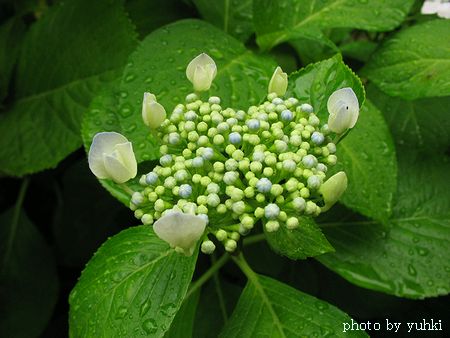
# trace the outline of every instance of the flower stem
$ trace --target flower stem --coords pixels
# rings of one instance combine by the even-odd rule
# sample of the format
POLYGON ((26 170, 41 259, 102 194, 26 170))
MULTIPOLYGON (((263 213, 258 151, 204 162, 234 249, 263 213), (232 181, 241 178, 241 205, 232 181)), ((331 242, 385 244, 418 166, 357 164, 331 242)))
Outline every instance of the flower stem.
POLYGON ((265 234, 263 233, 255 235, 254 235, 243 239, 243 245, 245 246, 255 244, 261 241, 265 240, 265 234))
POLYGON ((348 134, 350 129, 347 129, 344 133, 337 135, 336 136, 333 141, 334 144, 336 145, 345 138, 348 134))
POLYGON ((122 183, 118 185, 127 193, 131 196, 136 191, 133 191, 130 187, 129 188, 126 184, 122 183))
POLYGON ((229 254, 226 253, 217 260, 207 271, 194 282, 191 285, 186 295, 185 299, 186 299, 198 289, 207 281, 227 262, 230 257, 229 254))
MULTIPOLYGON (((218 274, 218 271, 215 271, 213 275, 213 279, 217 295, 218 295, 219 304, 224 322, 225 324, 228 320, 228 316, 225 303, 224 296, 222 291, 220 282, 218 274)), ((211 256, 211 260, 213 264, 214 265, 217 261, 215 254, 213 253, 211 256)))

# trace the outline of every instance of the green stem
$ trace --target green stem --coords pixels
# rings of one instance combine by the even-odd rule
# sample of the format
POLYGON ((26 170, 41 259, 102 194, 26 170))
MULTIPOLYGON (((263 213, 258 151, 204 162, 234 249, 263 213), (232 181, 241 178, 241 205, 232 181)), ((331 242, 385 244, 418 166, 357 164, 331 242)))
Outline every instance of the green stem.
POLYGON ((118 185, 127 193, 131 196, 136 191, 133 191, 130 187, 129 188, 126 184, 122 183, 118 185))
MULTIPOLYGON (((226 324, 228 320, 228 316, 225 303, 224 296, 222 291, 220 282, 218 274, 218 271, 215 271, 213 275, 213 279, 217 295, 218 295, 219 304, 224 322, 226 324)), ((211 257, 212 264, 215 265, 217 261, 215 254, 212 254, 211 257)))
POLYGON ((224 254, 224 255, 220 257, 220 259, 215 262, 207 271, 194 282, 191 285, 187 293, 185 298, 187 298, 192 294, 198 289, 207 281, 227 262, 229 258, 229 254, 224 254))
POLYGON ((14 240, 16 235, 18 225, 23 202, 26 194, 27 188, 29 184, 29 178, 25 177, 22 182, 16 202, 14 209, 11 223, 11 227, 7 241, 5 253, 3 262, 2 267, 2 274, 8 262, 12 249, 14 240))
POLYGON ((351 129, 347 129, 344 133, 337 135, 336 136, 333 141, 334 144, 337 145, 338 145, 338 143, 342 141, 348 134, 350 130, 351 129))

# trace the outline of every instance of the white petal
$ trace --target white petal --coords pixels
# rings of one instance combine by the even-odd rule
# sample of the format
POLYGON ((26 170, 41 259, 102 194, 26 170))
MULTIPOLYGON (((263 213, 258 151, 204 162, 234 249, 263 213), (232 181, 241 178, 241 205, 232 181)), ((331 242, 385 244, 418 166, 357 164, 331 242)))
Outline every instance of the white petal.
POLYGON ((359 105, 358 100, 355 94, 351 88, 342 88, 332 93, 329 98, 327 104, 327 108, 330 114, 329 123, 330 130, 331 130, 337 133, 340 133, 346 130, 346 129, 353 128, 357 121, 359 114, 359 105), (338 128, 335 131, 334 127, 338 128))
POLYGON ((441 3, 441 5, 437 13, 438 17, 444 18, 446 19, 450 19, 450 3, 441 3))
POLYGON ((168 243, 171 247, 175 248, 177 247, 182 249, 186 255, 192 255, 194 249, 197 242, 203 234, 206 226, 206 221, 200 217, 183 213, 176 211, 166 213, 166 215, 159 219, 154 223, 153 228, 158 237, 159 237, 168 243))
POLYGON ((212 80, 205 67, 199 66, 197 66, 194 72, 193 82, 194 90, 199 91, 205 91, 209 89, 211 85, 212 81, 212 80))
POLYGON ((142 115, 144 123, 151 128, 154 129, 158 128, 163 122, 166 118, 166 112, 163 106, 157 102, 156 101, 153 101, 149 102, 143 106, 142 115))
POLYGON ((269 83, 268 92, 271 93, 275 92, 278 96, 283 96, 286 92, 288 84, 288 81, 287 74, 282 71, 281 67, 278 66, 275 70, 269 83))
POLYGON ((134 177, 130 171, 124 164, 120 156, 117 152, 113 152, 113 154, 111 155, 104 154, 104 164, 106 171, 108 174, 108 178, 110 178, 117 183, 123 183, 134 177))
POLYGON ((425 1, 421 9, 421 13, 424 14, 432 14, 437 13, 440 8, 441 3, 434 1, 425 1))
POLYGON ((122 161, 122 164, 127 168, 130 173, 131 177, 129 178, 133 178, 136 176, 137 172, 137 163, 131 142, 125 142, 127 143, 118 144, 115 146, 115 150, 119 153, 122 161))
POLYGON ((337 173, 324 182, 319 189, 319 191, 322 195, 324 199, 325 206, 321 208, 322 211, 326 211, 337 202, 342 195, 345 191, 347 187, 348 181, 345 172, 342 171, 337 173))
POLYGON ((89 152, 88 157, 88 161, 90 170, 94 173, 94 175, 101 179, 105 178, 109 178, 109 175, 105 168, 103 155, 112 153, 116 144, 128 142, 128 140, 122 135, 118 133, 114 132, 102 132, 96 134, 93 139, 89 152))
POLYGON ((189 81, 193 82, 194 78, 194 74, 197 66, 207 67, 206 66, 207 64, 212 65, 212 67, 210 71, 212 71, 213 75, 214 78, 216 74, 216 66, 214 60, 204 52, 193 59, 188 65, 186 69, 186 75, 189 80, 189 81))

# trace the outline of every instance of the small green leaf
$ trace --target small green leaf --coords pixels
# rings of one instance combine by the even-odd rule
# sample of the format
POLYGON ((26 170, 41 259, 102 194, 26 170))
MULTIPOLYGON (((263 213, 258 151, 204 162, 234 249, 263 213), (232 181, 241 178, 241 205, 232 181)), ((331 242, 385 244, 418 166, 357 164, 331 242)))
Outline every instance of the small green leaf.
POLYGON ((371 55, 377 48, 377 43, 367 40, 353 40, 349 42, 341 45, 340 44, 339 48, 342 54, 347 57, 363 62, 367 62, 371 55))
POLYGON ((321 224, 327 237, 336 249, 336 252, 318 257, 319 261, 351 282, 363 287, 402 297, 415 298, 431 297, 448 294, 450 290, 450 221, 450 200, 449 196, 450 184, 448 177, 450 166, 447 159, 438 161, 422 156, 415 158, 405 158, 404 152, 399 152, 401 154, 399 184, 397 195, 397 202, 392 217, 383 224, 376 221, 343 218, 329 223, 321 224))
POLYGON ((189 258, 177 253, 155 235, 149 226, 140 226, 125 230, 105 242, 87 265, 70 296, 70 335, 74 337, 81 337, 92 336, 101 337, 149 335, 153 337, 162 337, 169 327, 181 305, 194 271, 196 260, 196 254, 189 258))
POLYGON ((450 107, 450 97, 439 97, 409 101, 398 98, 391 97, 385 94, 372 85, 368 86, 368 95, 373 103, 382 111, 396 142, 399 146, 412 147, 417 151, 428 152, 426 151, 444 152, 450 144, 450 114, 448 114, 448 107, 450 107))
POLYGON ((294 230, 290 230, 283 226, 282 226, 275 232, 269 232, 265 231, 265 235, 268 242, 272 249, 276 252, 291 259, 304 259, 308 257, 312 257, 333 251, 335 251, 322 233, 320 229, 311 218, 302 217, 298 228, 294 230))
POLYGON ((364 0, 355 2, 354 0, 327 0, 323 1, 307 0, 303 1, 293 0, 281 0, 277 1, 265 0, 254 0, 254 23, 257 36, 257 43, 264 49, 269 49, 278 44, 295 38, 305 30, 316 28, 348 27, 373 31, 390 31, 402 22, 414 1, 410 0, 364 0))
POLYGON ((192 338, 193 328, 198 304, 200 296, 200 288, 187 298, 185 298, 183 302, 181 307, 177 313, 169 329, 164 336, 166 338, 177 338, 181 337, 186 338, 192 338))
POLYGON ((332 41, 324 34, 319 30, 306 30, 299 34, 297 38, 289 41, 289 43, 296 51, 303 64, 305 65, 323 60, 331 57, 340 51, 338 48, 333 41, 332 41))
POLYGON ((328 120, 327 101, 329 96, 336 90, 345 87, 351 87, 358 98, 360 107, 364 104, 365 96, 364 89, 359 78, 343 63, 341 55, 337 55, 329 59, 312 64, 290 75, 289 80, 288 95, 292 95, 302 101, 310 103, 314 107, 314 111, 322 121, 328 120))
POLYGON ((25 25, 20 17, 15 17, 0 25, 0 102, 5 98, 8 90, 9 81, 20 50, 21 43, 25 34, 25 25))
POLYGON ((331 305, 314 297, 301 292, 287 285, 273 279, 260 275, 254 274, 247 284, 231 317, 220 336, 224 338, 241 337, 308 337, 312 336, 355 337, 367 337, 364 331, 350 331, 343 334, 343 323, 348 323, 352 320, 348 315, 331 305))
POLYGON ((425 97, 446 96, 450 94, 450 60, 449 56, 450 42, 448 35, 450 28, 450 20, 434 19, 406 28, 387 40, 375 53, 361 72, 372 81, 384 92, 392 96, 399 96, 406 99, 413 99, 425 97))
POLYGON ((5 113, 0 115, 0 132, 4 145, 0 149, 0 166, 3 172, 9 175, 20 176, 56 166, 62 159, 81 145, 80 130, 81 116, 93 97, 105 84, 118 76, 130 52, 134 49, 136 42, 134 30, 125 13, 120 2, 109 3, 104 1, 79 0, 57 3, 39 20, 31 28, 25 38, 18 63, 15 90, 16 100, 13 106, 5 113))
POLYGON ((1 292, 0 313, 0 337, 18 337, 16 338, 38 337, 45 328, 52 315, 54 306, 57 300, 59 284, 54 258, 50 249, 42 236, 28 218, 24 212, 20 211, 17 219, 13 215, 14 211, 11 209, 0 215, 0 288, 1 292))
POLYGON ((238 2, 234 2, 230 0, 208 1, 210 0, 192 0, 203 18, 238 39, 244 42, 247 40, 254 31, 253 24, 253 0, 242 0, 238 2))
POLYGON ((345 138, 341 141, 337 147, 338 164, 334 167, 333 171, 345 171, 348 177, 348 187, 341 200, 343 204, 364 215, 381 221, 388 219, 392 212, 392 206, 397 184, 397 167, 396 154, 391 135, 381 112, 367 99, 365 104, 361 110, 358 121, 355 126, 345 138))

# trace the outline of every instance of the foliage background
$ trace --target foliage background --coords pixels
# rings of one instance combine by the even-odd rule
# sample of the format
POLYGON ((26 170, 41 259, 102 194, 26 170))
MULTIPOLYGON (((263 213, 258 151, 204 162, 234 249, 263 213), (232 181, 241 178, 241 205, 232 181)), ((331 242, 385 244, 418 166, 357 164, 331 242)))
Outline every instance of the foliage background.
MULTIPOLYGON (((320 226, 336 250, 336 254, 295 261, 276 255, 264 241, 246 250, 247 259, 255 271, 285 283, 334 305, 357 320, 410 322, 428 318, 441 319, 447 324, 450 246, 448 165, 450 120, 448 115, 450 87, 448 21, 418 14, 422 1, 329 1, 329 9, 307 12, 298 3, 310 5, 311 1, 180 1, 77 1, 1 0, 0 5, 0 181, 0 259, 0 337, 60 337, 68 332, 68 297, 86 263, 105 240, 136 223, 131 212, 109 194, 89 171, 82 143, 82 135, 86 146, 97 130, 116 130, 132 136, 143 172, 152 166, 157 154, 144 130, 135 125, 141 94, 149 85, 167 107, 184 97, 189 84, 184 77, 184 64, 205 48, 216 61, 220 72, 213 88, 230 106, 239 105, 250 96, 263 97, 274 65, 278 62, 288 74, 308 65, 290 78, 290 90, 298 96, 310 97, 315 108, 322 102, 330 74, 345 82, 354 78, 341 64, 340 57, 364 81, 367 99, 358 126, 346 141, 347 152, 340 154, 352 183, 342 203, 320 220, 320 226), (187 18, 205 20, 218 28, 199 21, 185 21, 163 30, 159 27, 187 18), (393 135, 393 142, 382 143, 389 133, 393 135), (413 300, 391 295, 411 298, 442 297, 413 300)), ((226 264, 220 272, 220 290, 214 280, 207 282, 185 313, 194 317, 193 337, 215 337, 237 304, 246 280, 234 264, 226 264), (225 300, 222 308, 218 299, 223 296, 225 300)), ((194 280, 211 265, 209 257, 199 255, 194 280)), ((124 194, 111 183, 101 182, 120 201, 124 194)), ((427 332, 427 336, 440 336, 441 332, 427 332)))

